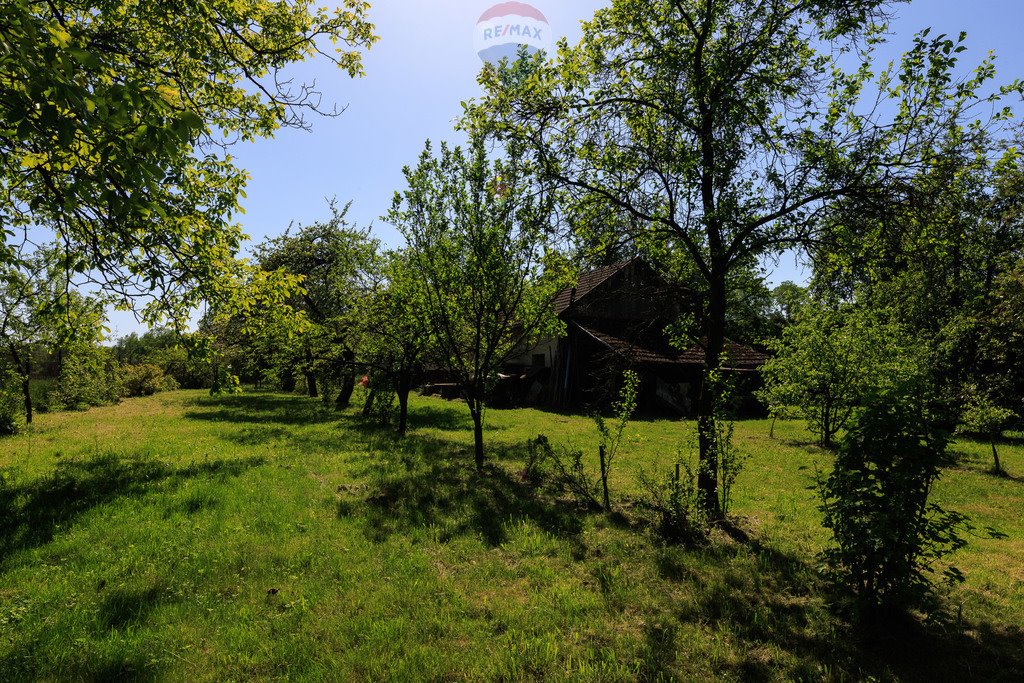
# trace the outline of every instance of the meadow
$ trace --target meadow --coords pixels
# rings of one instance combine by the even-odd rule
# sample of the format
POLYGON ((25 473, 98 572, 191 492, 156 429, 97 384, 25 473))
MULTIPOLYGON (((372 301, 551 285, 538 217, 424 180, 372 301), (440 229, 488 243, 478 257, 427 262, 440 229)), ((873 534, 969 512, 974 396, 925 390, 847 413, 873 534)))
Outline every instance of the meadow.
POLYGON ((831 461, 799 421, 779 422, 772 439, 768 420, 736 423, 735 444, 748 459, 735 487, 735 527, 699 550, 664 545, 644 525, 635 503, 640 472, 660 476, 693 451, 693 423, 663 420, 630 422, 610 483, 618 514, 607 516, 535 490, 520 477, 527 440, 545 433, 553 443, 582 449, 595 467, 597 432, 589 418, 528 410, 491 410, 487 416, 488 467, 481 476, 473 468, 471 422, 463 404, 416 396, 411 403, 410 433, 404 440, 350 412, 337 413, 308 398, 263 392, 220 398, 183 390, 84 412, 40 415, 31 431, 0 443, 0 680, 864 680, 1023 680, 1024 668, 1024 440, 1008 437, 999 452, 1013 479, 991 476, 989 445, 960 440, 935 494, 940 503, 968 514, 980 532, 952 560, 966 575, 965 584, 946 590, 947 618, 866 633, 844 618, 815 558, 829 538, 820 524, 813 478, 831 461), (1007 537, 988 538, 986 526, 1007 537))

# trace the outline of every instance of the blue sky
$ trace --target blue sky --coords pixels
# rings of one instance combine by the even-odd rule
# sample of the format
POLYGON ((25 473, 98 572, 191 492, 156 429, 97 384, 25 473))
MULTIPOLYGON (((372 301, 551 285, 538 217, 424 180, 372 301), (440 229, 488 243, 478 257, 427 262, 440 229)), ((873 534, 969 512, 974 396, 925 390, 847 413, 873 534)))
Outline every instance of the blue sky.
MULTIPOLYGON (((315 79, 326 101, 348 107, 338 118, 312 118, 312 132, 285 130, 273 138, 233 149, 237 162, 251 174, 240 222, 255 242, 280 233, 292 222, 308 223, 327 216, 326 197, 336 197, 342 203, 354 200, 350 215, 359 225, 374 224, 377 235, 389 244, 398 244, 398 235, 378 218, 388 210, 393 193, 402 187, 402 167, 415 161, 426 140, 456 139, 451 127, 461 111, 461 102, 480 94, 475 79, 481 63, 474 50, 473 31, 478 19, 496 0, 376 0, 371 15, 381 40, 365 57, 366 78, 353 81, 327 63, 301 64, 292 74, 298 81, 315 79)), ((899 17, 889 26, 893 35, 886 57, 895 57, 909 45, 914 32, 926 27, 955 36, 967 30, 969 51, 961 55, 964 64, 974 65, 990 50, 996 52, 1000 83, 1024 77, 1024 49, 1021 45, 1024 16, 1024 0, 919 0, 895 7, 899 17)), ((574 41, 579 38, 579 23, 605 4, 606 0, 534 0, 530 3, 546 15, 554 33, 574 41)), ((802 278, 792 256, 785 256, 769 279, 774 282, 802 278)), ((115 314, 110 322, 116 336, 140 329, 131 314, 115 314)))

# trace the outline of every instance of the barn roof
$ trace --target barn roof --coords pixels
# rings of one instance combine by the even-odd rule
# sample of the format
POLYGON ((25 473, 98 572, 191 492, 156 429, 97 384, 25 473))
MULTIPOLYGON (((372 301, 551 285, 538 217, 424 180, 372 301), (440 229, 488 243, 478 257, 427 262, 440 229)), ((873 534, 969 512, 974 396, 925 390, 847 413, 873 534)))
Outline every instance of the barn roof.
POLYGON ((583 299, 622 270, 634 263, 638 259, 634 259, 599 268, 581 275, 576 286, 564 289, 554 299, 555 310, 557 315, 561 315, 577 302, 583 299))
MULTIPOLYGON (((634 341, 626 340, 606 332, 576 324, 577 327, 592 338, 622 357, 636 364, 668 366, 704 366, 704 360, 706 340, 681 353, 667 346, 663 346, 648 340, 634 341)), ((749 347, 727 340, 725 346, 725 360, 723 369, 733 371, 747 371, 756 370, 770 358, 765 354, 749 347)))

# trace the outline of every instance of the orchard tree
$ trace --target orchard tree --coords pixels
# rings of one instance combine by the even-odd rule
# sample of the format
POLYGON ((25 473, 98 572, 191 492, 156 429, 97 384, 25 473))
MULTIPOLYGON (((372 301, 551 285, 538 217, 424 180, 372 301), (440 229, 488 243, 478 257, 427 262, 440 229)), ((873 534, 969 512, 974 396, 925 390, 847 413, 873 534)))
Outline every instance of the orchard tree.
POLYGON ((433 358, 459 383, 474 424, 475 463, 480 471, 484 463, 483 432, 485 402, 502 365, 540 336, 556 332, 559 324, 551 302, 566 283, 566 270, 548 241, 555 199, 539 185, 533 169, 517 148, 509 148, 503 157, 490 162, 482 139, 476 136, 467 150, 442 144, 437 156, 429 141, 416 167, 403 169, 409 187, 396 195, 387 220, 399 229, 408 243, 408 259, 419 280, 419 301, 433 336, 433 358))
POLYGON ((909 357, 919 354, 920 349, 914 349, 907 330, 887 319, 883 312, 847 305, 829 305, 822 302, 805 303, 795 323, 784 329, 781 338, 768 342, 773 356, 761 369, 766 384, 759 396, 773 414, 782 414, 786 408, 793 407, 800 411, 811 431, 819 436, 819 445, 832 449, 837 435, 846 429, 855 412, 869 393, 878 391, 909 357))
POLYGON ((919 335, 934 358, 933 373, 938 385, 953 404, 961 403, 966 385, 985 385, 987 394, 1008 409, 1019 402, 1023 366, 1015 357, 1014 344, 1007 344, 1017 323, 1013 314, 1013 272, 1024 256, 1024 196, 1019 192, 1024 175, 1024 161, 1015 146, 1023 140, 1003 139, 987 131, 972 136, 965 144, 963 131, 951 130, 936 144, 941 154, 906 183, 904 191, 895 201, 865 202, 853 197, 834 206, 828 221, 828 228, 811 253, 815 266, 814 288, 847 299, 854 294, 870 306, 888 308, 919 335))
POLYGON ((705 378, 697 408, 700 456, 699 487, 711 517, 719 517, 713 418, 722 388, 711 381, 721 364, 728 320, 729 280, 734 269, 804 241, 830 203, 849 196, 884 198, 902 176, 934 159, 937 133, 976 118, 971 109, 993 71, 989 62, 964 80, 953 75, 961 45, 945 36, 919 35, 901 63, 881 70, 871 85, 873 47, 883 39, 887 3, 880 0, 615 0, 585 24, 579 45, 560 44, 555 61, 524 58, 504 69, 485 68, 481 76, 484 100, 467 106, 467 126, 530 147, 543 173, 581 201, 597 197, 633 215, 640 238, 690 258, 707 300, 700 336, 706 337, 705 378), (849 74, 842 67, 860 62, 849 74))
POLYGON ((422 279, 409 250, 387 252, 385 259, 382 286, 371 296, 367 298, 360 312, 365 337, 359 357, 360 364, 369 368, 371 372, 382 376, 397 395, 399 407, 397 431, 401 435, 406 434, 408 419, 408 398, 417 377, 421 374, 429 351, 433 346, 431 329, 424 304, 422 279))
POLYGON ((104 327, 103 300, 84 296, 74 291, 66 275, 66 255, 59 249, 41 248, 0 266, 0 352, 7 356, 20 379, 26 423, 33 422, 33 406, 31 384, 35 356, 40 350, 51 351, 72 347, 93 349, 103 337, 104 327))
POLYGON ((325 57, 351 77, 362 76, 362 55, 377 39, 367 18, 370 5, 362 0, 341 0, 335 10, 322 9, 312 0, 182 0, 170 3, 129 0, 7 0, 0 4, 0 197, 0 261, 24 264, 15 240, 40 243, 43 228, 76 257, 67 263, 68 273, 99 283, 123 305, 147 303, 151 320, 166 315, 182 325, 199 301, 219 296, 217 285, 244 237, 233 220, 247 177, 226 151, 233 142, 271 136, 281 127, 307 127, 305 112, 324 112, 315 89, 293 82, 286 70, 291 63, 325 57))
POLYGON ((318 375, 340 386, 336 401, 339 407, 347 406, 354 387, 355 363, 362 327, 360 319, 363 302, 371 294, 380 278, 381 261, 378 240, 371 237, 369 228, 359 228, 349 224, 346 217, 350 205, 340 208, 330 202, 331 218, 269 240, 258 248, 257 255, 261 269, 268 272, 281 271, 301 279, 301 289, 288 301, 294 309, 303 313, 308 324, 297 333, 285 334, 272 324, 264 325, 265 330, 277 339, 280 351, 281 373, 288 373, 298 367, 305 377, 310 397, 318 397, 318 375))
POLYGON ((961 416, 960 430, 967 433, 974 434, 987 438, 990 442, 993 458, 992 474, 1007 476, 1007 471, 1002 467, 997 448, 997 441, 1013 420, 1018 417, 1012 410, 999 406, 990 399, 986 392, 974 385, 967 388, 967 396, 964 409, 961 416))

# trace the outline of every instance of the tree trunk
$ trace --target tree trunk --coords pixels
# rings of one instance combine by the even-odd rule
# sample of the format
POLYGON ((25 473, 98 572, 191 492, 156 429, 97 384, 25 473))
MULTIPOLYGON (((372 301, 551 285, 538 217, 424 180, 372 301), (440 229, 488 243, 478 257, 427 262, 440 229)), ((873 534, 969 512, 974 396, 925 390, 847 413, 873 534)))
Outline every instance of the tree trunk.
POLYGON ((32 424, 33 420, 33 407, 30 389, 30 377, 28 373, 26 373, 23 378, 22 386, 27 424, 32 424))
POLYGON ((994 462, 994 470, 998 475, 1004 472, 1001 465, 997 450, 995 437, 993 437, 991 441, 991 445, 993 454, 994 462))
POLYGON ((341 389, 336 400, 336 409, 342 410, 348 407, 354 392, 355 382, 355 369, 354 364, 355 356, 352 351, 346 350, 343 354, 343 358, 346 364, 341 389))
POLYGON ((704 376, 697 411, 699 454, 698 488, 706 514, 713 520, 720 520, 722 516, 718 496, 718 460, 715 442, 715 417, 720 403, 722 387, 719 372, 725 340, 726 312, 726 284, 723 270, 720 275, 711 278, 707 326, 707 346, 705 350, 705 361, 704 376))
POLYGON ((362 417, 367 419, 371 415, 374 402, 376 398, 377 394, 377 390, 371 389, 369 392, 362 411, 362 417))
POLYGON ((483 432, 482 421, 482 406, 470 404, 470 410, 474 425, 474 454, 477 471, 483 473, 484 459, 483 432))
POLYGON ((397 396, 399 404, 399 411, 398 426, 397 430, 398 434, 404 436, 407 430, 408 404, 408 399, 412 384, 411 375, 407 370, 400 373, 397 391, 397 396))
POLYGON ((599 448, 599 452, 601 476, 603 491, 603 496, 604 510, 607 514, 611 511, 610 504, 610 500, 608 484, 608 473, 606 455, 606 447, 602 444, 599 448))

